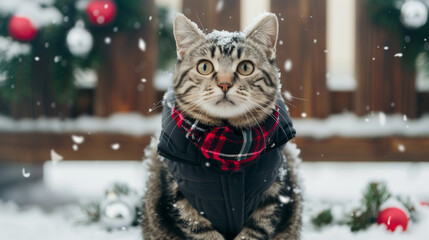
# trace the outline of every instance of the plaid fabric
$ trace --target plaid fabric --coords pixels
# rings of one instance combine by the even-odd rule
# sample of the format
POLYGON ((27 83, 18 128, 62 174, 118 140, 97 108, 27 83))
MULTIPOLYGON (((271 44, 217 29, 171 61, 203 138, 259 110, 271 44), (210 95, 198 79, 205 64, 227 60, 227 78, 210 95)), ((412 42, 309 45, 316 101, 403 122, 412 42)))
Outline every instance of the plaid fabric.
POLYGON ((173 107, 171 115, 178 127, 183 131, 187 138, 199 148, 205 157, 212 161, 211 162, 219 165, 222 170, 229 171, 237 171, 242 167, 247 165, 259 157, 269 143, 275 132, 279 121, 279 109, 277 105, 276 108, 267 120, 258 126, 247 130, 237 129, 227 125, 216 127, 210 127, 198 122, 198 120, 186 118, 177 108, 173 107))

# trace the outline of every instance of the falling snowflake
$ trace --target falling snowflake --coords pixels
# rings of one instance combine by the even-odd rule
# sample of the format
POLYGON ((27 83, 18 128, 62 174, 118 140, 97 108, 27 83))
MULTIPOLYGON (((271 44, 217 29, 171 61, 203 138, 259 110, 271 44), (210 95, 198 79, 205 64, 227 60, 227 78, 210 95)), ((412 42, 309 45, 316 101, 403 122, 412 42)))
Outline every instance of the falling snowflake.
POLYGON ((73 150, 76 151, 78 150, 78 145, 77 144, 73 144, 72 147, 73 150))
POLYGON ((317 39, 313 39, 313 43, 317 43, 317 39))
POLYGON ((83 143, 84 141, 84 137, 82 136, 72 135, 72 139, 74 143, 79 144, 83 143))
POLYGON ((51 149, 50 155, 51 153, 51 159, 53 164, 57 164, 59 161, 63 160, 63 157, 54 151, 54 149, 51 149))
POLYGON ((110 37, 106 37, 105 39, 105 43, 108 44, 112 43, 111 42, 111 38, 110 37))
POLYGON ((210 167, 210 163, 208 162, 206 162, 205 165, 206 167, 210 167))
POLYGON ((35 59, 35 61, 39 61, 41 59, 37 56, 33 59, 35 59))
POLYGON ((301 193, 301 189, 297 188, 296 188, 292 190, 294 191, 293 192, 297 194, 301 193))
POLYGON ((292 69, 292 61, 289 59, 287 59, 284 64, 284 68, 286 72, 290 72, 292 69))
POLYGON ((141 92, 144 90, 144 86, 141 82, 139 85, 138 83, 137 89, 140 93, 141 92))
POLYGON ((30 172, 26 172, 24 167, 23 169, 22 167, 22 173, 25 178, 26 178, 30 177, 31 173, 30 172))
POLYGON ((400 57, 398 58, 403 57, 403 53, 397 53, 393 56, 396 57, 400 57))
POLYGON ((385 47, 382 49, 387 50, 390 48, 388 46, 383 46, 385 47))
POLYGON ((302 114, 301 112, 301 117, 304 118, 308 117, 307 116, 307 115, 304 111, 302 114))
POLYGON ((285 204, 289 203, 291 199, 289 198, 291 197, 280 195, 279 196, 280 203, 281 201, 284 205, 285 204))
POLYGON ((402 144, 398 144, 398 149, 400 152, 404 152, 405 150, 405 146, 402 144))
POLYGON ((140 50, 143 51, 147 50, 146 49, 146 45, 145 41, 141 38, 140 37, 138 45, 140 50))
POLYGON ((97 18, 97 22, 98 24, 102 24, 106 21, 105 20, 104 16, 98 16, 97 18))
POLYGON ((290 92, 286 90, 284 93, 283 93, 287 101, 292 101, 293 97, 291 93, 290 92))
POLYGON ((218 12, 222 11, 222 10, 224 6, 224 0, 218 0, 217 4, 216 5, 216 12, 218 12))
POLYGON ((144 77, 143 79, 142 77, 141 82, 146 83, 147 81, 144 77))
POLYGON ((120 148, 120 144, 119 143, 115 143, 111 145, 111 148, 114 150, 118 150, 120 148))

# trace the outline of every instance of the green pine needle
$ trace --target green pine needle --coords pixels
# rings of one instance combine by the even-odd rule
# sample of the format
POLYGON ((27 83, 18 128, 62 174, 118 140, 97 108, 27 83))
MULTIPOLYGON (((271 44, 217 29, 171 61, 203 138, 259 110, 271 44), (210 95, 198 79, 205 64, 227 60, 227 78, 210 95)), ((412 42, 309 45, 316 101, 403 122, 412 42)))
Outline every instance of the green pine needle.
POLYGON ((333 222, 333 218, 332 214, 331 209, 326 209, 322 211, 316 216, 311 219, 312 224, 318 228, 320 228, 330 224, 333 222))

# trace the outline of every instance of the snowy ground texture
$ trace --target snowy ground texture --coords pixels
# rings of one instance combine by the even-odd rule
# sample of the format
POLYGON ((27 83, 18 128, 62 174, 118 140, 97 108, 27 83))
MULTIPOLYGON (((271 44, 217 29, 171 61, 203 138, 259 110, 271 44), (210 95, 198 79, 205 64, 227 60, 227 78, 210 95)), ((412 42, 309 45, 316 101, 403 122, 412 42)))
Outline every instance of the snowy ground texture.
MULTIPOLYGON (((381 112, 374 112, 366 116, 360 117, 352 113, 335 114, 325 119, 306 118, 306 113, 302 113, 303 118, 297 118, 293 120, 294 126, 300 137, 327 138, 334 136, 353 137, 381 137, 394 135, 411 137, 420 136, 429 136, 429 115, 427 114, 417 119, 408 119, 406 115, 401 115, 397 114, 387 115, 381 112)), ((6 116, 0 115, 0 132, 49 132, 61 133, 66 132, 117 133, 135 135, 143 135, 152 134, 160 131, 161 127, 160 114, 146 117, 138 113, 116 113, 107 118, 102 118, 86 116, 82 116, 76 119, 69 119, 61 120, 57 118, 49 118, 41 117, 37 119, 25 119, 17 120, 6 116)))
MULTIPOLYGON (((386 181, 392 194, 399 194, 425 201, 429 200, 429 192, 426 185, 429 180, 429 163, 302 163, 301 174, 303 185, 302 191, 305 197, 303 240, 329 240, 333 239, 350 240, 427 240, 429 233, 429 207, 421 207, 418 211, 421 219, 419 223, 411 223, 407 231, 391 233, 386 231, 384 227, 374 225, 367 230, 352 234, 347 226, 332 226, 326 227, 321 230, 314 229, 309 222, 310 216, 326 206, 349 209, 357 205, 364 189, 369 181, 386 181)), ((129 240, 142 239, 142 234, 140 228, 133 228, 108 232, 99 225, 80 225, 76 223, 83 218, 77 204, 70 204, 63 206, 58 206, 48 213, 37 206, 18 207, 14 202, 0 201, 0 240, 59 240, 77 239, 82 240, 92 239, 115 240, 125 239, 129 240)), ((45 175, 43 184, 34 184, 31 195, 35 198, 47 201, 51 198, 59 195, 63 196, 67 193, 70 197, 74 196, 80 199, 87 199, 100 197, 107 184, 118 181, 126 182, 137 188, 144 189, 144 184, 139 184, 147 177, 146 166, 138 162, 115 163, 99 162, 95 163, 87 162, 62 162, 54 166, 50 163, 45 164, 45 175), (78 167, 87 170, 77 171, 78 167), (94 179, 98 180, 89 184, 94 179)), ((15 189, 11 195, 18 196, 21 189, 15 189)))

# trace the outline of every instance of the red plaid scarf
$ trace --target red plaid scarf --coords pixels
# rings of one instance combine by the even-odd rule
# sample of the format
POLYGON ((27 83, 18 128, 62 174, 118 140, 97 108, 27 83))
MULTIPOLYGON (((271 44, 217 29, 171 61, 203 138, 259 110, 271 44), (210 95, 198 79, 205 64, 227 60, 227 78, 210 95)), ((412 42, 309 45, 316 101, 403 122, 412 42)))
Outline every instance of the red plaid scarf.
POLYGON ((279 109, 276 105, 275 111, 261 124, 248 130, 237 129, 227 125, 216 127, 212 127, 199 123, 198 120, 186 118, 177 108, 173 106, 171 116, 175 121, 178 127, 183 130, 187 138, 200 149, 204 156, 212 162, 220 166, 221 169, 227 171, 237 171, 242 167, 250 164, 253 160, 257 159, 269 143, 276 130, 279 120, 279 109))

